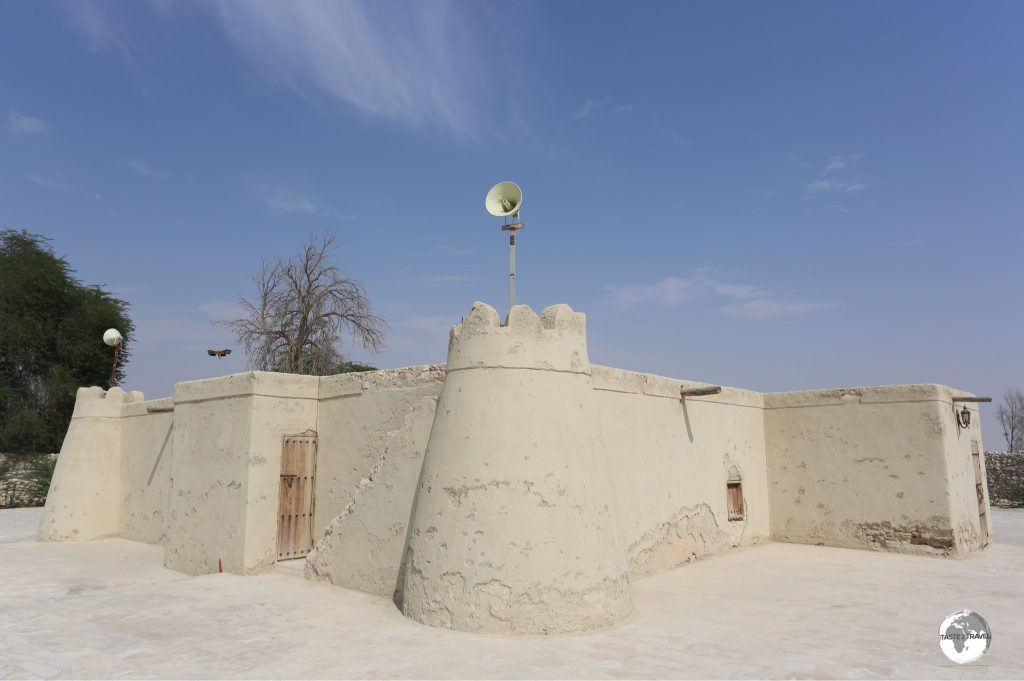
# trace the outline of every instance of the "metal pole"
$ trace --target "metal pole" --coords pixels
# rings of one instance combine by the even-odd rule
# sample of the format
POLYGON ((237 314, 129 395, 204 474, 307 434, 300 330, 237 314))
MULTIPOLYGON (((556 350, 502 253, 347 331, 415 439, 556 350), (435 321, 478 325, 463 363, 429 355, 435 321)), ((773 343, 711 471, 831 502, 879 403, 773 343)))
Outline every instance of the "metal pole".
POLYGON ((120 344, 114 346, 114 353, 112 366, 111 371, 110 378, 108 382, 108 388, 114 387, 114 384, 120 348, 120 344))
POLYGON ((509 281, 509 312, 515 304, 515 231, 510 229, 510 249, 509 266, 510 270, 509 281))

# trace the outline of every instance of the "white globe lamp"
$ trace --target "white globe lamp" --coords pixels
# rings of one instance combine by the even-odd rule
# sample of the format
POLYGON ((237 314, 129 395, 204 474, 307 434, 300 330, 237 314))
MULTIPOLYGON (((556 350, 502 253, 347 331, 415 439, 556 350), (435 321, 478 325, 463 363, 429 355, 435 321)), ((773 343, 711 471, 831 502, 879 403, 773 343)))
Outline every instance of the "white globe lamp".
POLYGON ((110 328, 103 333, 103 342, 110 347, 115 347, 120 345, 122 341, 122 336, 118 330, 114 328, 110 328))

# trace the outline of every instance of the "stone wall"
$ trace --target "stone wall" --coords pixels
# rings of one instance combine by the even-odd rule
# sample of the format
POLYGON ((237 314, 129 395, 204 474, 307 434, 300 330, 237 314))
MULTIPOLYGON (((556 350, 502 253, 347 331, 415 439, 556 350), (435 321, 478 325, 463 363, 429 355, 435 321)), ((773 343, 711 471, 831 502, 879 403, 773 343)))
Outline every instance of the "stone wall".
POLYGON ((36 506, 42 506, 45 501, 49 485, 58 454, 10 454, 0 453, 0 509, 36 506))
POLYGON ((986 452, 985 456, 987 472, 987 479, 991 504, 1000 507, 1019 507, 1024 506, 1024 450, 1015 452, 986 452))

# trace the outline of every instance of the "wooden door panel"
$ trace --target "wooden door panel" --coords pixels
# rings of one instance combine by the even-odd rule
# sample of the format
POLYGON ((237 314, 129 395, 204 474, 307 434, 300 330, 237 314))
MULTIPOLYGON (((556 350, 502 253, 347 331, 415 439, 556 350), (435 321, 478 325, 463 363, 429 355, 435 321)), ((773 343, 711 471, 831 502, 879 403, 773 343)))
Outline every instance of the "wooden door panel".
POLYGON ((982 475, 981 459, 979 445, 976 440, 972 440, 971 445, 971 450, 976 483, 976 493, 978 504, 980 528, 981 540, 981 546, 987 546, 990 541, 989 537, 987 516, 984 491, 984 481, 982 475))
POLYGON ((317 434, 306 433, 301 435, 285 436, 282 446, 278 523, 278 560, 297 558, 307 555, 312 546, 312 528, 314 505, 317 434))

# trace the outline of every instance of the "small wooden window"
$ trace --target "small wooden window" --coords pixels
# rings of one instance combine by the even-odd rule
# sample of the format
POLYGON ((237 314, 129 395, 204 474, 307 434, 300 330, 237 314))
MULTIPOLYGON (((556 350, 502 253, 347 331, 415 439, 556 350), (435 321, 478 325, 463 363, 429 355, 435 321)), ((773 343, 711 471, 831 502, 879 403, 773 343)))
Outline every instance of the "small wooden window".
POLYGON ((745 516, 741 482, 735 481, 729 481, 727 487, 728 520, 737 521, 744 520, 745 516))

